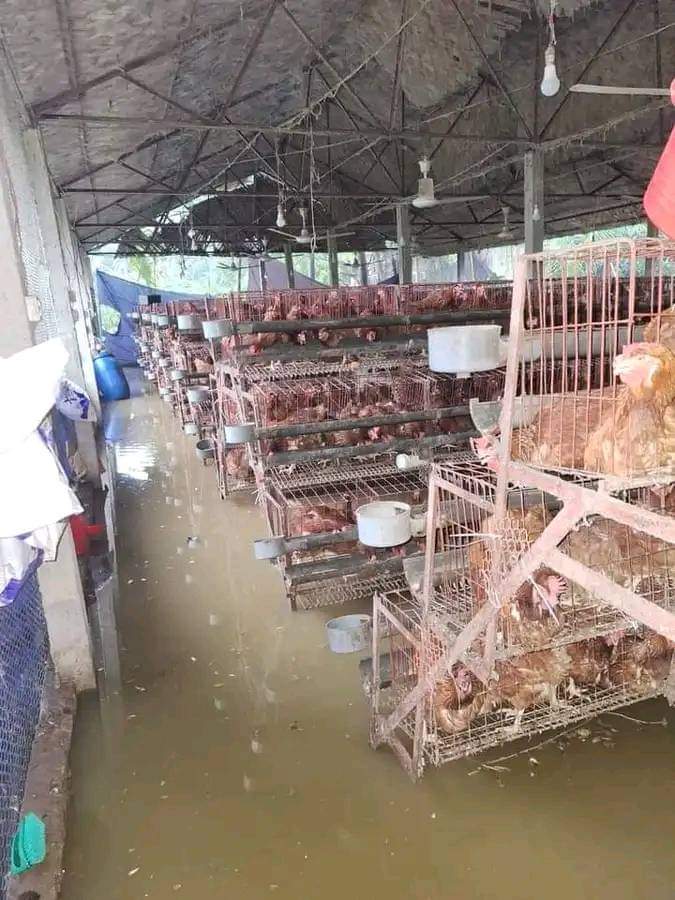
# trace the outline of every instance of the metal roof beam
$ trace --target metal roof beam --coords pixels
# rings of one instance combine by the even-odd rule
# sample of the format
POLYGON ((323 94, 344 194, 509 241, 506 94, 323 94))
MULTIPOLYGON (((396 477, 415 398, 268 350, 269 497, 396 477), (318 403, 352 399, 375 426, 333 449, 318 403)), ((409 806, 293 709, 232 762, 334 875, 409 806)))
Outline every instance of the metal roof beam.
POLYGON ((450 4, 453 6, 465 29, 474 44, 475 48, 510 108, 522 124, 526 134, 531 140, 533 136, 532 130, 508 91, 488 56, 483 49, 482 45, 455 0, 449 0, 450 4))
POLYGON ((358 130, 342 128, 311 128, 299 126, 267 125, 260 123, 230 121, 214 123, 195 118, 190 120, 158 119, 143 117, 108 115, 45 113, 40 120, 67 123, 89 122, 103 126, 112 127, 128 126, 201 131, 238 131, 274 135, 311 135, 325 137, 343 137, 348 136, 381 137, 390 140, 398 140, 419 142, 434 139, 445 141, 483 144, 488 143, 508 143, 526 147, 534 146, 531 140, 517 137, 500 135, 448 135, 444 132, 403 130, 390 130, 383 128, 362 128, 358 130))
POLYGON ((125 73, 130 73, 170 55, 175 51, 184 49, 195 44, 203 38, 213 39, 239 23, 253 16, 257 10, 257 5, 252 3, 252 7, 246 14, 239 10, 218 25, 207 27, 194 32, 183 34, 176 39, 162 44, 153 51, 138 57, 122 65, 106 71, 95 77, 59 93, 47 99, 33 104, 30 111, 37 117, 80 99, 94 88, 103 85, 125 73))

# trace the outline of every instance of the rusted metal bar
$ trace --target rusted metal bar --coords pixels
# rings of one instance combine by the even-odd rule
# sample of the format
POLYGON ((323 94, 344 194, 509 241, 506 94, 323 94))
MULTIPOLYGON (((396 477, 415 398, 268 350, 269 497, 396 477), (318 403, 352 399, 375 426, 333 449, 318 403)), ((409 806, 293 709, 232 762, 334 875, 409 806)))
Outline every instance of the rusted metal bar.
POLYGON ((352 556, 286 567, 284 575, 288 583, 293 586, 352 575, 358 575, 363 579, 371 578, 379 575, 396 574, 403 571, 403 560, 401 556, 396 555, 385 559, 370 561, 366 556, 360 557, 352 556))
POLYGON ((548 550, 546 560, 548 565, 565 577, 580 585, 592 594, 598 597, 672 641, 675 642, 675 614, 619 585, 613 580, 602 574, 571 558, 556 548, 548 550))
POLYGON ((434 409, 412 411, 386 415, 347 419, 300 423, 284 426, 273 426, 256 429, 254 440, 270 439, 296 436, 306 434, 320 434, 408 423, 420 421, 440 421, 441 419, 469 415, 469 407, 464 405, 434 409))
POLYGON ((391 441, 374 443, 369 445, 363 445, 343 447, 329 447, 316 450, 298 451, 292 451, 270 454, 265 459, 265 466, 290 465, 296 463, 321 461, 326 460, 339 460, 348 458, 373 456, 385 453, 397 453, 437 447, 465 442, 476 435, 476 431, 468 431, 414 439, 398 439, 391 441))
POLYGON ((232 334, 247 335, 261 333, 298 333, 310 330, 327 329, 337 329, 372 328, 390 326, 430 325, 455 322, 462 323, 491 321, 495 319, 502 320, 510 316, 510 309, 469 309, 467 310, 446 310, 428 313, 362 316, 349 318, 257 321, 250 321, 238 323, 232 322, 232 334))

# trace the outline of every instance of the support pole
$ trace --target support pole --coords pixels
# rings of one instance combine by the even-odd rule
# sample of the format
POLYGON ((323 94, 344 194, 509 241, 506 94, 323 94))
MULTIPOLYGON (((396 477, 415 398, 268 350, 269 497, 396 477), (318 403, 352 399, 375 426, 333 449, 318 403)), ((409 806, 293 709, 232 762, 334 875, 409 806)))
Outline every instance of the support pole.
POLYGON ((315 265, 315 253, 313 250, 310 252, 309 275, 312 280, 316 280, 315 265))
POLYGON ((410 232, 409 209, 407 205, 400 204, 396 208, 397 245, 399 284, 410 284, 412 281, 412 257, 410 243, 410 232))
POLYGON ((543 152, 539 150, 530 150, 525 153, 524 160, 524 213, 525 253, 537 253, 543 251, 544 231, 544 175, 543 152))
POLYGON ((358 255, 360 274, 360 280, 362 286, 368 286, 368 270, 367 265, 366 256, 365 252, 361 251, 358 255))
POLYGON ((329 268, 330 284, 335 287, 339 285, 339 273, 337 249, 336 244, 336 240, 331 229, 327 233, 327 244, 329 263, 329 268))
POLYGON ((291 245, 287 243, 284 247, 286 268, 288 285, 289 289, 295 289, 295 280, 293 256, 291 245))
POLYGON ((468 271, 469 255, 471 251, 458 250, 457 255, 457 278, 459 282, 470 281, 468 271))
POLYGON ((261 290, 263 291, 267 291, 267 283, 266 264, 264 258, 260 258, 259 263, 259 270, 261 290))
MULTIPOLYGON (((647 218, 647 238, 659 238, 659 229, 647 218)), ((653 260, 649 257, 645 262, 645 277, 651 278, 653 271, 653 260)))

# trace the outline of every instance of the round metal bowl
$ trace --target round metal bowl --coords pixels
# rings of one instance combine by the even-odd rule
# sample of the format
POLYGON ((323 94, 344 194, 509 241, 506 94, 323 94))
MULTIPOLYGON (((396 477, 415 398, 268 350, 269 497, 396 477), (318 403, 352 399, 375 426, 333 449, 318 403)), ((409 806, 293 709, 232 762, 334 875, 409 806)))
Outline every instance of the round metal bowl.
POLYGON ((199 459, 204 460, 215 458, 215 448, 211 440, 206 439, 197 441, 195 448, 196 455, 199 459))
POLYGON ((218 339, 230 335, 232 331, 230 319, 217 319, 215 320, 203 320, 201 324, 204 337, 207 339, 218 339))
POLYGON ((184 380, 187 374, 185 370, 179 369, 172 369, 169 374, 170 380, 177 382, 184 380))
POLYGON ((193 403, 197 403, 207 401, 210 399, 210 391, 207 387, 201 386, 194 386, 192 387, 188 387, 186 391, 187 401, 193 403))
POLYGON ((194 314, 179 314, 177 317, 177 329, 183 331, 199 331, 201 327, 201 321, 200 317, 194 314))
POLYGON ((186 435, 194 436, 199 434, 199 428, 197 424, 192 422, 184 423, 183 430, 186 435))

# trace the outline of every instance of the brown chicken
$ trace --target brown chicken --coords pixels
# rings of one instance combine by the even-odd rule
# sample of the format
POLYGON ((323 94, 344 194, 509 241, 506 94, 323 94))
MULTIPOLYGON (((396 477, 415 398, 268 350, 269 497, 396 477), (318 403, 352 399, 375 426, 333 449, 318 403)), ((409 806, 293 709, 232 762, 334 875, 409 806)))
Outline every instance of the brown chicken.
POLYGON ((537 651, 497 662, 495 668, 496 679, 489 685, 488 692, 494 703, 505 703, 517 711, 513 729, 514 733, 518 733, 523 715, 528 708, 547 702, 552 706, 558 705, 557 688, 565 681, 569 668, 569 659, 564 647, 547 650, 537 651))
POLYGON ((614 361, 614 370, 622 383, 616 402, 604 412, 602 420, 590 435, 584 455, 584 468, 590 471, 622 477, 656 472, 660 470, 675 471, 675 354, 661 344, 647 343, 628 344, 614 361))
POLYGON ((595 638, 568 644, 565 648, 569 659, 568 680, 567 691, 569 697, 581 695, 580 687, 609 686, 609 669, 611 649, 603 638, 595 638))
POLYGON ((245 447, 237 447, 228 451, 225 456, 225 467, 227 475, 231 478, 241 481, 247 480, 250 475, 251 471, 246 453, 245 447))
POLYGON ((288 537, 310 534, 321 534, 327 532, 338 532, 353 524, 347 514, 333 507, 322 505, 318 505, 314 507, 303 506, 289 506, 287 522, 288 537))
POLYGON ((484 685, 467 669, 459 663, 454 665, 448 677, 436 683, 433 694, 433 710, 437 726, 446 733, 453 734, 466 729, 477 716, 489 712, 492 702, 484 685))
POLYGON ((656 690, 669 675, 671 667, 673 651, 672 644, 660 636, 653 634, 645 638, 631 636, 622 638, 614 649, 609 668, 609 679, 612 684, 642 693, 650 693, 656 690))
POLYGON ((675 304, 669 308, 662 311, 661 316, 655 316, 647 325, 644 332, 644 341, 662 344, 675 354, 675 304))
MULTIPOLYGON (((508 643, 535 647, 546 643, 562 626, 563 617, 559 609, 560 597, 566 588, 566 582, 550 568, 542 566, 518 589, 510 602, 500 609, 500 630, 508 643)), ((552 516, 547 510, 539 505, 526 510, 516 508, 507 510, 505 531, 520 533, 523 543, 529 546, 541 535, 552 516)), ((481 604, 487 597, 485 580, 490 563, 486 542, 480 539, 471 543, 468 548, 468 568, 476 599, 481 604)), ((489 517, 481 524, 481 531, 490 534, 496 530, 493 517, 489 517)))

